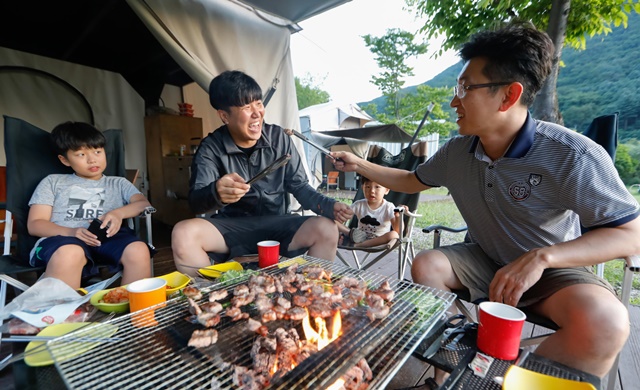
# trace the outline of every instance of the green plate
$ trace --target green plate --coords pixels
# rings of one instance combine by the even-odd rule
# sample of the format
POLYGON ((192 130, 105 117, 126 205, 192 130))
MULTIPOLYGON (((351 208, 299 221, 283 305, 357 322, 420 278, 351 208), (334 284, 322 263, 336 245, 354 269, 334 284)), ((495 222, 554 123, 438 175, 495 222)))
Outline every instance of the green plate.
MULTIPOLYGON (((129 311, 129 302, 117 303, 113 304, 109 303, 98 302, 105 296, 103 295, 114 289, 107 289, 105 290, 101 290, 95 293, 90 299, 90 303, 101 311, 106 312, 125 313, 129 311)), ((120 287, 126 287, 125 285, 120 287)))

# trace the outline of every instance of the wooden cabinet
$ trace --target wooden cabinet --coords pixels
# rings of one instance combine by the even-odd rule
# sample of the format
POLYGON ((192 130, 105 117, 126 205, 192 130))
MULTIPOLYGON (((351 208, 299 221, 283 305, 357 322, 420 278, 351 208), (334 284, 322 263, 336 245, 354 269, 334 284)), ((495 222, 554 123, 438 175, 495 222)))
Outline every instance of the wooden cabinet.
POLYGON ((188 206, 189 177, 192 157, 189 153, 193 138, 201 138, 203 134, 201 118, 159 114, 145 117, 145 126, 147 153, 147 164, 149 176, 149 199, 151 203, 158 211, 152 217, 169 225, 173 225, 179 221, 190 218, 195 216, 188 206), (180 155, 180 145, 185 145, 184 156, 180 155))

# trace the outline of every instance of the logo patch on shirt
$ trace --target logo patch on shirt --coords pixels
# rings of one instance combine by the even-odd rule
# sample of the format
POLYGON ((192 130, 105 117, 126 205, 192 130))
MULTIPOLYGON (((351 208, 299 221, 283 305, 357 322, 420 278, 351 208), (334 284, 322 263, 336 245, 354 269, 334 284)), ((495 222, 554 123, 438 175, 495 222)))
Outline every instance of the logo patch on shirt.
POLYGON ((538 174, 530 174, 528 182, 533 186, 537 186, 541 183, 542 179, 542 176, 538 174))
POLYGON ((522 181, 518 181, 511 184, 509 188, 509 193, 514 200, 518 201, 522 201, 526 199, 530 196, 531 192, 531 188, 529 184, 522 181))

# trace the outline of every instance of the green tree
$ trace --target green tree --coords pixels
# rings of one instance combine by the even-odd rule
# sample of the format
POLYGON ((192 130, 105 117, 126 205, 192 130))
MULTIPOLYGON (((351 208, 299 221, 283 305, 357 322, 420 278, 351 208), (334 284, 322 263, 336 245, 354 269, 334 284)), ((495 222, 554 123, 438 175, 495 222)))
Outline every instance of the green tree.
POLYGON ((363 36, 366 45, 372 53, 376 55, 375 59, 378 65, 382 70, 379 76, 372 76, 372 83, 377 86, 387 99, 387 107, 391 106, 391 110, 386 109, 397 119, 400 119, 400 98, 399 93, 405 83, 402 79, 408 76, 414 76, 413 68, 406 64, 406 60, 411 57, 417 56, 426 53, 428 46, 426 43, 414 42, 415 37, 412 33, 398 29, 388 29, 385 35, 378 37, 367 35, 363 36))
POLYGON ((629 152, 629 147, 624 144, 619 144, 616 152, 615 165, 622 180, 625 184, 630 185, 638 182, 638 161, 633 159, 629 152))
POLYGON ((298 107, 299 110, 314 105, 328 102, 330 99, 329 93, 321 89, 313 76, 307 75, 302 80, 295 76, 295 83, 298 107))
POLYGON ((522 0, 484 0, 468 1, 446 0, 405 0, 409 11, 427 20, 421 30, 428 38, 444 36, 445 42, 437 54, 441 54, 448 49, 456 49, 475 32, 515 19, 528 20, 541 29, 546 30, 556 47, 554 55, 554 69, 539 94, 533 108, 535 118, 562 123, 562 119, 559 113, 556 86, 559 65, 563 46, 567 44, 574 48, 586 49, 586 35, 608 34, 614 25, 627 27, 628 15, 632 12, 640 13, 640 3, 636 0, 543 0, 536 1, 522 0))
POLYGON ((384 95, 386 106, 381 113, 373 104, 366 107, 367 112, 382 123, 394 123, 410 133, 415 132, 428 107, 432 101, 435 105, 427 123, 421 130, 420 135, 436 132, 446 136, 455 128, 455 124, 445 121, 450 118, 450 114, 442 109, 442 104, 447 104, 451 94, 447 88, 437 88, 426 86, 419 86, 414 93, 408 94, 401 91, 404 84, 403 78, 413 75, 413 68, 406 64, 406 60, 411 57, 426 53, 428 46, 424 43, 416 43, 414 34, 398 29, 388 29, 385 35, 378 37, 367 35, 363 37, 367 46, 376 56, 376 61, 382 70, 380 74, 372 76, 372 83, 377 86, 384 95))

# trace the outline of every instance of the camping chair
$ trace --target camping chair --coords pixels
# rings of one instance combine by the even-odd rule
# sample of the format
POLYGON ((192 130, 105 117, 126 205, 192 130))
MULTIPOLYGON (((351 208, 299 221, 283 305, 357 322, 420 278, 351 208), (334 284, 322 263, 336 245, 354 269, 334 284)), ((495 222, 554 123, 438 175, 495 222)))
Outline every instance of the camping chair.
MULTIPOLYGON (((417 217, 422 216, 415 213, 419 202, 420 193, 410 194, 391 191, 384 198, 397 206, 406 205, 409 212, 400 209, 403 213, 399 238, 392 240, 386 244, 367 248, 363 247, 339 246, 339 249, 348 250, 353 258, 353 262, 358 269, 368 269, 394 250, 398 249, 398 278, 403 280, 405 271, 415 255, 411 234, 417 217), (364 252, 365 256, 361 261, 358 256, 357 252, 364 252)), ((375 145, 370 148, 367 159, 377 164, 401 169, 412 170, 427 159, 427 142, 418 142, 403 149, 399 155, 394 156, 385 149, 375 145)), ((348 260, 338 251, 337 256, 346 266, 352 266, 348 260)), ((354 201, 364 198, 362 186, 357 191, 354 201)), ((349 227, 356 227, 357 219, 353 218, 349 227)))
MULTIPOLYGON (((615 161, 615 151, 617 144, 618 113, 596 117, 584 134, 605 148, 611 158, 615 161)), ((524 309, 528 322, 533 325, 530 336, 521 340, 521 347, 536 345, 542 342, 549 334, 558 329, 557 324, 547 318, 538 315, 524 309), (536 326, 545 328, 550 331, 536 332, 536 326)), ((628 309, 634 274, 640 273, 640 254, 624 258, 624 274, 620 298, 624 306, 628 309)), ((466 227, 453 228, 441 225, 432 225, 422 229, 423 233, 433 233, 433 249, 440 246, 441 235, 443 231, 458 233, 466 231, 466 227)), ((452 291, 458 295, 456 305, 461 312, 471 319, 477 319, 477 305, 475 309, 476 313, 471 313, 468 306, 469 296, 467 291, 452 291)), ((609 373, 606 389, 611 390, 615 389, 620 355, 618 355, 609 373)), ((602 277, 603 273, 604 262, 595 266, 597 274, 602 277)), ((480 302, 470 302, 476 304, 480 302)))
POLYGON ((334 186, 337 191, 339 188, 339 171, 330 171, 327 176, 326 183, 326 187, 327 191, 330 190, 331 186, 334 186))
MULTIPOLYGON (((20 273, 44 271, 45 267, 31 267, 28 262, 29 252, 38 239, 28 234, 27 223, 29 209, 28 202, 36 186, 45 176, 55 173, 71 173, 70 169, 60 163, 51 145, 50 134, 20 119, 4 116, 5 134, 5 148, 7 164, 7 189, 5 231, 5 251, 0 260, 0 308, 4 307, 6 296, 6 289, 9 284, 23 291, 27 289, 27 285, 15 279, 20 273), (17 240, 13 253, 10 253, 8 243, 11 239, 14 222, 17 240)), ((108 167, 104 174, 124 176, 123 138, 120 130, 109 130, 104 132, 107 142, 105 149, 107 155, 108 167)), ((153 249, 150 226, 150 215, 154 210, 150 209, 143 213, 148 227, 147 234, 147 244, 153 249)))

